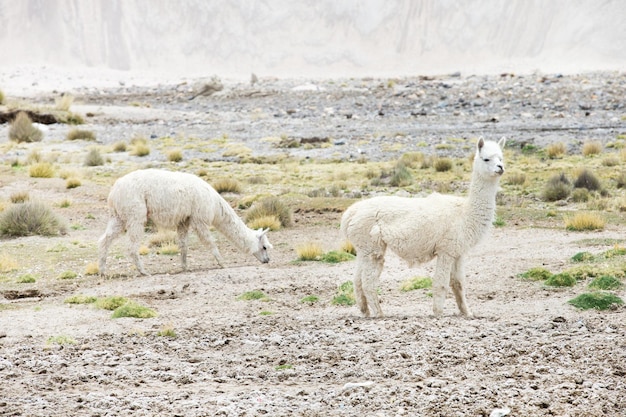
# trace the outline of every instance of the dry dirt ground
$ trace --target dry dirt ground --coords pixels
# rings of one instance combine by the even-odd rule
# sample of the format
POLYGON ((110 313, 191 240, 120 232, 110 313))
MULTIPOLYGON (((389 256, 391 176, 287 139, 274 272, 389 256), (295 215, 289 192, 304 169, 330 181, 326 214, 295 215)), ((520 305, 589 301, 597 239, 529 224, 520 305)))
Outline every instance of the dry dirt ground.
MULTIPOLYGON (((263 265, 239 253, 222 236, 217 237, 227 267, 219 270, 208 252, 195 239, 190 246, 189 272, 180 272, 178 256, 148 255, 144 261, 152 276, 137 276, 124 253, 126 239, 117 240, 109 257, 110 277, 84 275, 81 268, 95 260, 96 241, 106 225, 105 199, 110 185, 88 180, 76 190, 65 190, 63 179, 39 180, 12 173, 7 167, 1 177, 2 199, 25 187, 42 199, 59 202, 68 193, 74 204, 61 212, 71 223, 80 222, 84 226, 56 238, 30 237, 0 240, 2 251, 28 264, 19 267, 42 278, 33 284, 0 283, 4 296, 0 300, 0 414, 10 416, 328 416, 488 416, 492 415, 529 416, 626 416, 626 308, 602 312, 577 310, 566 302, 585 290, 585 282, 568 289, 549 289, 539 283, 520 279, 518 274, 540 265, 556 272, 568 266, 570 257, 579 251, 602 252, 623 241, 626 225, 610 223, 603 232, 578 233, 552 228, 533 227, 528 221, 497 228, 472 252, 467 265, 468 299, 476 318, 459 317, 454 301, 448 297, 443 318, 433 318, 428 290, 400 292, 400 282, 415 276, 433 275, 433 262, 411 269, 393 255, 388 256, 379 287, 385 319, 360 318, 356 307, 334 306, 331 301, 341 283, 351 279, 355 263, 295 262, 294 246, 304 241, 319 241, 327 251, 339 245, 339 212, 294 213, 295 226, 269 234, 274 246, 271 264, 263 265), (84 305, 71 306, 63 301, 74 294, 128 297, 159 312, 157 317, 148 319, 111 319, 111 312, 84 305), (58 281, 50 271, 73 269, 81 272, 76 280, 58 281), (237 297, 250 290, 261 290, 270 300, 242 301, 237 297), (12 290, 25 295, 31 289, 33 297, 9 299, 12 290), (173 328, 176 337, 158 336, 164 328, 173 328), (302 302, 304 296, 319 296, 317 303, 302 302), (54 343, 61 335, 74 342, 54 343)), ((114 118, 107 116, 109 125, 116 125, 114 118)))

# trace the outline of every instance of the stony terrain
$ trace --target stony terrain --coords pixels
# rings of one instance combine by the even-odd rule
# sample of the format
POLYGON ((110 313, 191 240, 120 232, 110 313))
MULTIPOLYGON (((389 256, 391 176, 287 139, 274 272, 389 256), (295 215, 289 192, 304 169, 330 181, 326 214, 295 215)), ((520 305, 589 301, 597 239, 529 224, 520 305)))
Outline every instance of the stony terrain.
MULTIPOLYGON (((412 269, 390 254, 379 285, 385 319, 361 319, 356 308, 331 304, 339 284, 351 279, 355 263, 294 262, 296 244, 313 239, 330 251, 339 245, 339 210, 296 211, 294 226, 270 233, 274 248, 269 266, 240 254, 221 236, 217 240, 228 265, 220 270, 204 248, 192 241, 189 272, 180 272, 178 257, 149 255, 145 261, 153 276, 136 277, 124 253, 124 239, 119 241, 110 260, 112 275, 107 277, 84 275, 68 283, 54 279, 59 272, 95 261, 95 242, 106 225, 105 201, 112 178, 135 166, 166 166, 164 153, 155 151, 143 159, 122 154, 110 154, 111 162, 88 176, 80 188, 66 191, 63 179, 33 179, 9 166, 12 160, 26 157, 33 147, 5 146, 0 174, 0 201, 7 201, 12 192, 26 189, 43 200, 58 201, 69 195, 74 203, 62 214, 82 226, 65 236, 0 239, 1 252, 24 258, 23 270, 44 276, 34 284, 17 284, 11 279, 0 280, 0 415, 12 416, 159 416, 289 416, 491 416, 618 416, 626 414, 626 308, 601 312, 576 310, 566 302, 585 290, 585 282, 568 289, 553 289, 519 278, 519 274, 538 265, 557 271, 569 265, 571 256, 580 251, 599 253, 625 241, 626 221, 613 221, 601 232, 580 233, 536 225, 526 218, 497 229, 472 252, 467 267, 469 281, 468 300, 477 318, 460 318, 452 299, 447 299, 444 318, 434 319, 427 289, 401 293, 400 282, 415 276, 433 275, 433 262, 412 269), (111 319, 110 312, 83 305, 71 306, 63 301, 73 294, 126 296, 158 311, 158 317, 149 319, 111 319), (242 301, 237 296, 252 290, 263 291, 270 300, 242 301), (175 337, 158 335, 165 327, 175 330, 175 337), (309 295, 319 296, 319 302, 302 302, 309 295), (64 245, 72 251, 50 250, 64 245), (61 335, 72 342, 58 342, 61 335)), ((409 151, 465 156, 469 149, 458 145, 480 135, 493 139, 507 135, 513 148, 563 141, 572 152, 591 139, 607 143, 626 133, 626 75, 619 73, 578 74, 416 77, 409 79, 282 80, 261 78, 255 85, 225 82, 222 91, 188 100, 201 86, 201 80, 139 87, 128 84, 99 89, 78 83, 69 92, 76 97, 72 110, 82 114, 102 147, 140 134, 152 140, 168 136, 178 145, 193 145, 193 138, 221 140, 239 146, 239 152, 225 157, 224 146, 186 147, 186 160, 195 159, 229 172, 225 162, 239 163, 244 158, 270 164, 287 157, 313 161, 392 160, 409 151), (293 148, 280 141, 298 141, 293 148)), ((43 152, 79 154, 91 144, 63 141, 70 125, 46 125, 46 139, 36 146, 43 152)), ((27 100, 50 106, 63 91, 42 91, 27 100)), ((0 125, 0 143, 6 142, 8 126, 0 125)))

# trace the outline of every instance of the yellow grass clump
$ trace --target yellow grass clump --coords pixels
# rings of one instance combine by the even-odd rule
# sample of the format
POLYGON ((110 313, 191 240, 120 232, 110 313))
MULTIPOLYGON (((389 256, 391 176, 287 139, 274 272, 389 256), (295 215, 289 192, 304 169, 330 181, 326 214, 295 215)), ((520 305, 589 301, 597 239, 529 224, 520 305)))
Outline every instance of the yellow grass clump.
POLYGON ((596 155, 601 153, 603 149, 602 143, 599 141, 588 141, 583 144, 582 151, 583 156, 589 156, 596 155))
POLYGON ((181 150, 179 149, 174 149, 167 152, 167 157, 168 161, 173 162, 179 162, 183 160, 183 155, 181 150))
POLYGON ((75 177, 71 177, 66 180, 66 187, 67 189, 71 189, 76 188, 82 185, 81 180, 75 177))
POLYGON ((566 154, 567 149, 566 148, 565 144, 561 142, 556 142, 558 143, 553 143, 547 146, 546 148, 546 152, 547 156, 551 159, 555 159, 561 157, 566 154))
POLYGON ((594 213, 585 212, 583 213, 578 213, 572 216, 568 216, 564 218, 565 222, 566 229, 572 231, 580 231, 599 230, 603 230, 605 226, 605 222, 603 218, 598 215, 594 213))
POLYGON ((275 215, 271 215, 264 216, 255 218, 248 223, 248 227, 252 229, 269 229, 272 231, 280 230, 281 226, 281 222, 275 215))
POLYGON ((306 261, 318 260, 323 254, 323 250, 321 246, 317 243, 313 242, 306 242, 308 243, 301 244, 296 247, 296 252, 299 260, 306 261))
POLYGON ((46 162, 40 162, 34 164, 29 167, 29 176, 33 178, 52 178, 55 173, 54 167, 50 163, 46 162))
POLYGON ((15 142, 21 143, 24 142, 40 142, 43 138, 43 134, 41 130, 34 126, 28 114, 24 112, 19 112, 11 124, 9 131, 9 139, 15 142))
POLYGON ((67 133, 66 138, 68 140, 85 140, 92 141, 96 139, 96 138, 95 134, 91 131, 82 129, 72 129, 67 133))
POLYGON ((85 268, 85 275, 96 275, 99 273, 99 269, 98 264, 97 262, 91 262, 87 264, 85 268))
POLYGON ((231 178, 221 178, 217 179, 211 183, 212 187, 219 193, 229 192, 236 193, 240 193, 242 190, 241 184, 235 179, 231 178))

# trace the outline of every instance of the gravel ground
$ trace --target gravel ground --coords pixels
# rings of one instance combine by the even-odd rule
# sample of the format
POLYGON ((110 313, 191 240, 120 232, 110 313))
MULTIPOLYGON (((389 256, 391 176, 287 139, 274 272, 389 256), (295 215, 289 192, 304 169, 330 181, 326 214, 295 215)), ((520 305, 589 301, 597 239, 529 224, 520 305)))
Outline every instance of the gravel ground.
MULTIPOLYGON (((397 257, 389 256, 379 285, 385 319, 361 319, 355 307, 336 306, 330 302, 339 284, 352 278, 354 264, 294 263, 293 247, 305 240, 319 240, 331 249, 341 240, 336 226, 341 213, 296 213, 296 226, 270 234, 275 247, 270 265, 260 265, 238 253, 221 237, 217 240, 228 265, 219 270, 202 247, 191 244, 189 272, 180 272, 177 256, 146 259, 152 277, 133 277, 127 258, 110 258, 112 277, 86 277, 67 285, 34 284, 35 297, 0 300, 0 414, 10 416, 214 416, 417 416, 621 416, 626 414, 626 308, 602 312, 576 310, 566 302, 586 289, 584 283, 560 291, 518 278, 518 274, 538 265, 554 270, 564 268, 573 254, 585 250, 597 253, 611 248, 615 240, 623 241, 625 225, 613 225, 591 235, 522 225, 495 229, 490 237, 472 251, 467 267, 469 280, 468 301, 477 318, 461 318, 449 297, 442 318, 434 319, 427 290, 401 292, 398 285, 409 277, 433 274, 433 262, 410 270, 397 257), (151 319, 111 319, 108 311, 65 304, 63 299, 77 293, 100 296, 123 295, 155 309, 160 315, 151 319), (240 301, 237 295, 255 289, 265 292, 270 301, 240 301), (50 336, 68 335, 74 343, 50 343, 50 336), (172 327, 177 337, 158 336, 163 327, 172 327), (307 295, 318 295, 318 303, 301 302, 307 295)), ((255 86, 225 82, 221 92, 188 100, 200 86, 193 82, 150 87, 125 85, 99 90, 75 86, 76 112, 87 113, 88 126, 105 145, 138 134, 151 138, 171 137, 227 138, 250 148, 253 156, 289 155, 319 159, 390 159, 410 150, 466 155, 451 138, 508 137, 513 147, 562 141, 572 150, 591 139, 608 143, 626 132, 624 117, 626 77, 619 73, 577 75, 543 75, 455 76, 390 80, 360 79, 314 81, 261 79, 255 86), (281 148, 265 138, 328 140, 328 146, 281 148)), ((0 241, 0 246, 20 244, 32 251, 58 243, 93 242, 104 229, 106 185, 91 184, 82 195, 93 216, 93 228, 54 238, 31 237, 0 241)), ((26 183, 37 193, 64 193, 58 189, 5 172, 0 181, 6 192, 26 183)), ((223 160, 222 151, 193 150, 206 161, 223 160)), ((46 137, 62 138, 69 127, 49 125, 46 137)), ((35 100, 49 104, 59 92, 42 92, 35 100)), ((3 159, 14 158, 20 149, 9 149, 3 159)), ((0 126, 0 137, 6 137, 6 126, 0 126)), ((123 239, 113 250, 123 252, 123 239)))

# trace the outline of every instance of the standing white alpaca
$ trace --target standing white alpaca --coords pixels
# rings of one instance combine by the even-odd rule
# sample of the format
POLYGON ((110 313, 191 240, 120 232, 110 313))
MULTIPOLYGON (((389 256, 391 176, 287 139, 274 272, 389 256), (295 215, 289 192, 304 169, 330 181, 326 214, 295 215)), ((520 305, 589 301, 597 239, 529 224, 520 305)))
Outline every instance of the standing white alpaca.
POLYGON ((451 285, 460 313, 471 318, 472 314, 467 305, 465 290, 464 258, 469 250, 479 242, 489 229, 494 217, 499 179, 504 171, 502 148, 505 144, 505 137, 497 143, 480 138, 477 145, 468 197, 451 196, 434 193, 424 198, 376 197, 358 202, 348 208, 341 218, 341 229, 344 235, 355 247, 357 255, 357 267, 354 279, 355 298, 362 313, 367 317, 372 312, 375 317, 383 317, 376 290, 378 280, 383 268, 385 252, 388 248, 408 262, 409 266, 425 262, 437 257, 436 269, 433 281, 433 311, 435 316, 442 315, 446 293, 451 285))
POLYGON ((139 272, 144 275, 148 275, 139 256, 139 248, 145 225, 149 218, 159 227, 177 230, 183 270, 187 269, 187 241, 189 229, 193 229, 201 241, 210 248, 219 265, 223 266, 222 258, 214 242, 209 229, 212 225, 242 251, 252 254, 262 263, 266 263, 270 260, 267 250, 273 247, 266 236, 267 230, 253 230, 248 228, 231 207, 207 182, 192 174, 154 169, 146 169, 132 172, 118 179, 115 183, 108 197, 110 217, 106 230, 99 240, 99 272, 105 275, 107 252, 113 240, 126 231, 130 240, 130 255, 139 272))

